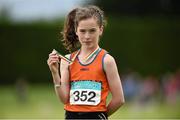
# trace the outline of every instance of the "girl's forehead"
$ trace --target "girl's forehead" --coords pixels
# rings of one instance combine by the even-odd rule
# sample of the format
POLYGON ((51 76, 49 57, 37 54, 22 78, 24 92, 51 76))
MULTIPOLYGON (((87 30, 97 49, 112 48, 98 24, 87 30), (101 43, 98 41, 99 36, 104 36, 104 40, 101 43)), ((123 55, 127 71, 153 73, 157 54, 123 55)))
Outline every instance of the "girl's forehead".
POLYGON ((79 21, 78 26, 78 27, 82 28, 81 27, 85 28, 83 27, 99 27, 97 20, 98 19, 91 17, 93 18, 89 18, 79 21))

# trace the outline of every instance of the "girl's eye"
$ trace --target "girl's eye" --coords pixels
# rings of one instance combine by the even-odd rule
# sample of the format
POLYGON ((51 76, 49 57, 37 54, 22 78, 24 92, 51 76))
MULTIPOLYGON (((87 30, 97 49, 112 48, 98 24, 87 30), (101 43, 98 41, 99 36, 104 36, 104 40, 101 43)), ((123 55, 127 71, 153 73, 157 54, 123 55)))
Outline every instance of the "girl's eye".
POLYGON ((85 33, 85 30, 80 30, 81 33, 85 33))
POLYGON ((90 29, 90 33, 96 32, 96 29, 90 29))

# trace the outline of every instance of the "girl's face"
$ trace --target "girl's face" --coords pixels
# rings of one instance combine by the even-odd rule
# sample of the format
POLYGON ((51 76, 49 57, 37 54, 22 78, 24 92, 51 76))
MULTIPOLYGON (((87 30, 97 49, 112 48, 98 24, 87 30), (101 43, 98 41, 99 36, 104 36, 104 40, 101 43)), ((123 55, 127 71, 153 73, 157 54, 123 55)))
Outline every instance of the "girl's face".
POLYGON ((76 36, 77 35, 82 46, 93 47, 97 46, 98 45, 99 37, 101 34, 102 36, 103 28, 104 27, 100 27, 97 22, 96 18, 92 17, 93 18, 89 18, 84 20, 79 21, 76 32, 76 36))

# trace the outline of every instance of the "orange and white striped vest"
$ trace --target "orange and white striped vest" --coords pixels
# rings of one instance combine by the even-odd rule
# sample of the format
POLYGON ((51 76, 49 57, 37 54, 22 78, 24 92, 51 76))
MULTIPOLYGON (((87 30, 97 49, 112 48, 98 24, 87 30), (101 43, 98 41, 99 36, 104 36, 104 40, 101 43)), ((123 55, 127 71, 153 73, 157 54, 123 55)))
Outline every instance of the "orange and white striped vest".
MULTIPOLYGON (((65 103, 64 109, 68 111, 79 112, 90 112, 107 111, 106 103, 106 99, 108 95, 109 88, 107 79, 104 71, 103 64, 104 64, 103 61, 104 57, 107 53, 104 49, 98 48, 100 49, 95 57, 90 64, 82 64, 76 56, 76 58, 73 63, 69 66, 70 78, 70 90, 69 101, 66 105, 65 103)), ((72 58, 75 54, 75 52, 71 54, 71 56, 72 58)))

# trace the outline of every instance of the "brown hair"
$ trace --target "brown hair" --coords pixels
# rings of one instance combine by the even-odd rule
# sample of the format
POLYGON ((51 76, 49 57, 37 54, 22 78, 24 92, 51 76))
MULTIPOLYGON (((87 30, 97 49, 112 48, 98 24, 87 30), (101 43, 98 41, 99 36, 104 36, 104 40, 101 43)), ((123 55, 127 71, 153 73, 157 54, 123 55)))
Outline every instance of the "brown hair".
POLYGON ((78 37, 76 34, 76 29, 78 25, 79 21, 93 17, 95 17, 97 20, 98 25, 101 27, 101 26, 105 26, 106 24, 106 22, 104 18, 104 13, 99 7, 91 5, 92 6, 80 7, 76 8, 69 12, 65 21, 64 28, 62 32, 60 33, 63 35, 63 39, 62 40, 63 44, 68 51, 71 52, 76 49, 80 46, 79 42, 78 37))

